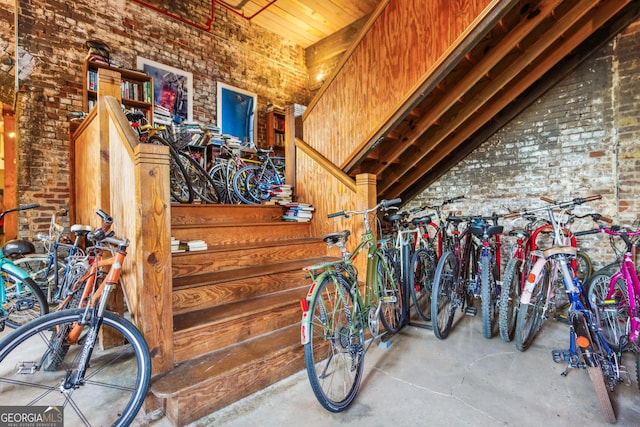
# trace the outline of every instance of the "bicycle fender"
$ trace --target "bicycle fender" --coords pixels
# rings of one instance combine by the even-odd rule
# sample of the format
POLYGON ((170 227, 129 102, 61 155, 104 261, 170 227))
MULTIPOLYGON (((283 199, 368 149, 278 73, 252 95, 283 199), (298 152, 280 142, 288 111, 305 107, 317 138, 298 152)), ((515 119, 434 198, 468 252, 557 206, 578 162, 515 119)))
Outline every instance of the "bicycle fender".
POLYGON ((23 280, 28 278, 31 276, 25 271, 17 266, 12 262, 4 258, 4 261, 0 267, 1 270, 10 274, 18 278, 23 280))
POLYGON ((317 285, 321 283, 324 277, 329 273, 325 272, 315 277, 308 291, 306 296, 300 300, 300 304, 302 312, 301 327, 301 344, 304 345, 308 343, 310 339, 308 331, 310 330, 311 326, 312 315, 309 313, 309 309, 310 305, 313 300, 314 296, 319 288, 317 285))
POLYGON ((520 299, 521 304, 529 304, 532 294, 533 289, 540 279, 541 275, 540 274, 546 263, 546 259, 542 258, 538 258, 528 274, 522 294, 520 299))
POLYGON ((595 367, 600 366, 597 355, 594 353, 593 344, 593 337, 587 323, 587 321, 582 313, 575 313, 571 318, 571 320, 575 335, 575 342, 578 347, 580 347, 585 363, 591 367, 595 367))

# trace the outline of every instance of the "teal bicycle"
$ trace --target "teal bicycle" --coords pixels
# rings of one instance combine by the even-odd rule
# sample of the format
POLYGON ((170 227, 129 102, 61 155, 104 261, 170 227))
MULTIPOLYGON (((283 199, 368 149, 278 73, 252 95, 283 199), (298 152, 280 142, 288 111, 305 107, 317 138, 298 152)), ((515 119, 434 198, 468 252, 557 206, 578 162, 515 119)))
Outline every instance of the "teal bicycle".
MULTIPOLYGON (((14 264, 12 258, 35 252, 35 247, 31 242, 24 240, 11 240, 5 244, 0 253, 0 331, 4 330, 5 326, 16 328, 35 318, 48 313, 49 309, 46 297, 35 281, 31 279, 29 273, 14 264)), ((10 209, 0 213, 0 222, 8 213, 37 208, 39 204, 32 204, 10 209)))
POLYGON ((345 211, 329 214, 329 218, 341 216, 348 218, 352 215, 362 216, 365 230, 357 247, 350 253, 346 248, 346 243, 351 233, 347 230, 325 235, 323 239, 330 247, 338 246, 342 252, 338 261, 321 263, 305 268, 313 282, 306 297, 301 300, 302 315, 301 338, 304 349, 307 372, 314 394, 323 407, 332 412, 339 412, 349 407, 357 395, 362 377, 364 356, 368 347, 365 343, 365 328, 369 329, 371 336, 370 344, 385 334, 394 334, 404 325, 402 292, 400 283, 395 279, 386 257, 376 243, 374 235, 369 224, 369 216, 379 210, 387 210, 391 205, 400 204, 401 199, 384 200, 373 208, 359 211, 345 211), (358 273, 353 261, 362 251, 366 251, 367 259, 366 281, 363 288, 358 280, 358 273), (381 333, 380 322, 386 331, 381 333))

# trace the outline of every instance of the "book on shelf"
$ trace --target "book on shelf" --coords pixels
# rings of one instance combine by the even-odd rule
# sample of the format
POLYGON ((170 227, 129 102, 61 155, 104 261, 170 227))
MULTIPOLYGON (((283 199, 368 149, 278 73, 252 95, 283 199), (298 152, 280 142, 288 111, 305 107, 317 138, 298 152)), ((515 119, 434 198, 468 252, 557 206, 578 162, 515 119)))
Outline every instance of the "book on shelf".
POLYGON ((295 216, 283 215, 283 219, 286 221, 293 222, 310 222, 311 218, 309 217, 301 217, 295 216))
POLYGON ((288 209, 285 215, 287 215, 285 216, 304 218, 312 218, 313 214, 311 211, 288 209))
POLYGON ((191 241, 187 241, 187 247, 189 251, 193 251, 204 250, 208 249, 208 247, 207 243, 203 240, 189 240, 191 241))

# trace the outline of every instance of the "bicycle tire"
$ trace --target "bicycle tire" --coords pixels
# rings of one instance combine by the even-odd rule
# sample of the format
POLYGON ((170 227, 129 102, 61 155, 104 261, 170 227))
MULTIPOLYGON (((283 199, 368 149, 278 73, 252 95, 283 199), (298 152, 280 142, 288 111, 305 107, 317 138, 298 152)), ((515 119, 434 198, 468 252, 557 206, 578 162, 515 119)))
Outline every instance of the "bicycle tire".
POLYGON ((127 426, 132 422, 142 405, 147 392, 151 375, 151 359, 147 345, 142 335, 130 321, 106 311, 100 328, 118 335, 118 341, 125 344, 103 350, 99 344, 93 348, 87 368, 84 383, 76 389, 70 389, 60 392, 65 380, 76 371, 78 360, 77 356, 83 346, 74 346, 67 356, 63 368, 52 372, 43 372, 37 362, 24 359, 31 357, 39 358, 47 353, 50 331, 79 321, 85 313, 82 309, 71 309, 45 315, 18 329, 0 340, 0 382, 4 397, 9 398, 13 405, 65 406, 65 425, 77 425, 82 424, 127 426), (109 411, 96 411, 96 404, 107 402, 104 406, 109 411), (14 378, 19 375, 19 382, 14 378))
POLYGON ((527 350, 532 343, 543 322, 543 312, 547 302, 548 287, 550 286, 550 273, 548 268, 549 264, 547 262, 539 273, 543 276, 538 280, 533 289, 531 299, 528 304, 520 304, 517 318, 515 336, 515 345, 518 350, 522 352, 527 350))
POLYGON ((229 204, 233 203, 232 197, 229 193, 227 183, 227 163, 220 162, 215 165, 210 169, 209 174, 212 179, 218 195, 219 197, 219 202, 225 204, 229 204))
POLYGON ((497 287, 495 271, 493 271, 495 265, 489 261, 490 256, 481 256, 481 287, 480 291, 481 295, 482 325, 482 331, 484 338, 491 339, 496 331, 497 322, 498 318, 497 313, 497 287))
MULTIPOLYGON (((55 272, 50 264, 52 255, 28 255, 14 260, 14 264, 29 274, 29 275, 44 293, 47 301, 50 305, 54 304, 54 299, 58 289, 58 285, 55 279, 55 272)), ((61 260, 57 260, 56 265, 59 277, 64 273, 65 265, 61 260)))
POLYGON ((499 303, 499 330, 502 340, 506 342, 510 342, 514 336, 521 289, 522 284, 521 279, 523 261, 516 258, 511 258, 507 264, 503 278, 500 298, 499 303))
POLYGON ((192 203, 194 198, 194 192, 186 170, 183 165, 175 148, 164 139, 155 135, 148 139, 148 143, 163 145, 169 147, 170 157, 170 193, 172 198, 179 203, 192 203))
POLYGON ((207 203, 218 203, 219 199, 218 195, 216 191, 215 184, 212 178, 200 164, 199 162, 191 157, 189 153, 178 151, 179 159, 186 172, 186 175, 193 190, 194 198, 199 197, 202 202, 207 203))
POLYGON ((236 195, 242 203, 249 204, 255 204, 259 203, 259 199, 252 196, 250 193, 248 184, 249 184, 248 180, 250 175, 255 172, 259 171, 261 167, 253 165, 249 165, 241 168, 235 172, 234 176, 232 177, 233 189, 236 195))
POLYGON ((459 278, 458 263, 453 252, 449 251, 443 254, 439 261, 435 272, 432 293, 432 305, 431 312, 432 328, 437 339, 446 339, 449 334, 453 321, 457 305, 455 293, 459 278))
POLYGON ((621 277, 616 281, 614 293, 610 298, 619 301, 615 306, 605 306, 604 301, 609 291, 610 282, 612 275, 604 272, 593 274, 587 285, 587 292, 588 300, 592 308, 599 313, 602 336, 609 346, 615 351, 623 351, 628 342, 629 330, 629 298, 625 280, 621 277))
POLYGON ((376 258, 377 262, 375 269, 377 282, 375 288, 378 293, 378 301, 382 306, 380 310, 380 319, 387 332, 391 334, 397 333, 403 327, 403 309, 402 304, 403 300, 400 282, 396 280, 384 256, 380 253, 376 258))
POLYGON ((4 282, 5 292, 5 301, 2 301, 2 311, 0 319, 0 326, 8 326, 15 329, 49 312, 49 306, 46 297, 40 288, 33 279, 29 278, 22 279, 7 271, 3 270, 1 274, 4 282))
POLYGON ((313 392, 320 404, 330 412, 341 412, 350 406, 357 395, 361 381, 364 363, 364 329, 360 322, 359 306, 355 303, 349 290, 350 285, 343 276, 337 274, 325 277, 318 287, 310 304, 309 311, 311 318, 311 326, 308 332, 309 340, 304 346, 306 369, 313 392))
POLYGON ((576 274, 578 278, 582 284, 586 284, 589 280, 593 273, 593 265, 591 259, 588 254, 582 251, 577 251, 576 258, 576 274))
POLYGON ((431 295, 437 260, 434 252, 426 249, 418 249, 412 256, 410 264, 412 266, 409 274, 409 285, 415 310, 419 317, 426 321, 431 321, 431 295))

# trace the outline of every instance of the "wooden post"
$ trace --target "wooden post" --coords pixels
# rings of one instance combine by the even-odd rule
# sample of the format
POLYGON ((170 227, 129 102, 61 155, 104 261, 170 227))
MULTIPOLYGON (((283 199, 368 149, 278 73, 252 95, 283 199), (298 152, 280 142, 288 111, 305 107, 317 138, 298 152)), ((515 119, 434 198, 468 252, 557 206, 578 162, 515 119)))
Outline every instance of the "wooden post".
MULTIPOLYGON (((376 204, 377 199, 376 188, 376 175, 372 174, 360 174, 356 176, 356 192, 355 199, 356 210, 362 210, 374 207, 376 204)), ((362 281, 366 276, 365 274, 367 266, 367 257, 360 255, 356 261, 357 270, 364 273, 360 276, 362 281)), ((353 235, 359 237, 364 233, 364 227, 360 221, 357 221, 358 229, 353 232, 353 235)), ((368 219, 371 226, 375 234, 375 214, 371 214, 368 219)))
POLYGON ((296 134, 295 123, 295 105, 288 105, 285 109, 285 137, 284 144, 285 166, 285 183, 292 186, 295 193, 296 173, 296 153, 295 138, 296 134))

